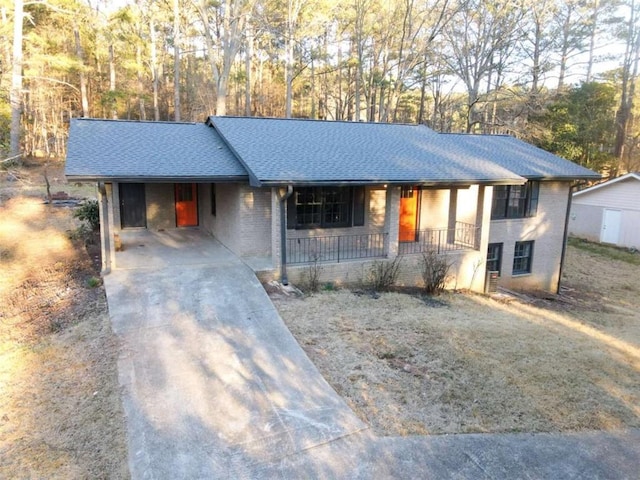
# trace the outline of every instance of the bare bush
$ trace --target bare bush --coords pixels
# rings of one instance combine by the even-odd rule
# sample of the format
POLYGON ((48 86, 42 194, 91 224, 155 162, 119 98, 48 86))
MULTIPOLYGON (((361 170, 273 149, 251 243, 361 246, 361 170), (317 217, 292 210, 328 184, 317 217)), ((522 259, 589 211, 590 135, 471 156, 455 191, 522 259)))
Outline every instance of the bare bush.
POLYGON ((312 253, 312 262, 308 266, 305 272, 305 276, 304 289, 312 293, 318 292, 320 287, 320 275, 322 271, 322 268, 319 264, 320 255, 316 253, 312 253))
POLYGON ((402 260, 402 256, 396 256, 392 261, 376 261, 371 267, 369 273, 368 283, 371 288, 376 291, 385 291, 390 289, 396 282, 398 277, 400 265, 402 260))
POLYGON ((446 256, 438 255, 435 251, 431 250, 423 253, 421 264, 421 271, 425 292, 430 295, 438 294, 444 290, 450 268, 452 264, 447 261, 446 256))

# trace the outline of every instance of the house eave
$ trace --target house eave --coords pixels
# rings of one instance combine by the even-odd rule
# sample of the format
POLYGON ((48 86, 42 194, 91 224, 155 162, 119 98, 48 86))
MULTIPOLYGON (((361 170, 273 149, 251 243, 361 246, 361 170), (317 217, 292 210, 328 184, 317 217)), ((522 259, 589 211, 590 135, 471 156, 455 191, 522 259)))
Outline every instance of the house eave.
POLYGON ((275 187, 280 187, 290 185, 302 187, 321 186, 358 186, 363 185, 367 186, 390 185, 395 185, 399 186, 408 185, 426 187, 460 187, 472 185, 484 185, 488 186, 499 185, 507 185, 522 184, 526 183, 526 179, 521 177, 520 178, 500 179, 456 179, 434 180, 391 180, 378 179, 366 180, 362 179, 354 180, 260 180, 256 186, 275 187))
POLYGON ((122 183, 229 183, 246 182, 249 176, 168 176, 138 176, 126 175, 118 176, 82 174, 67 174, 65 176, 68 182, 91 182, 122 183))
POLYGON ((527 175, 523 175, 527 180, 544 181, 568 181, 591 180, 598 180, 603 177, 599 174, 592 175, 578 175, 580 176, 572 175, 567 175, 563 176, 559 175, 554 175, 550 176, 548 175, 544 176, 527 175))

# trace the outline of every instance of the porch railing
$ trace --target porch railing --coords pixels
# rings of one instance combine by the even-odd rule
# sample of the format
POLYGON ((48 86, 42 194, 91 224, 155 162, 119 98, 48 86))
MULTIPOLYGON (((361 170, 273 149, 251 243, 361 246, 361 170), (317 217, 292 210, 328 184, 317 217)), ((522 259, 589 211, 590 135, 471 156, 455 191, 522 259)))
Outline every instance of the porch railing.
POLYGON ((287 264, 296 264, 316 262, 340 262, 344 260, 383 257, 387 255, 385 244, 387 233, 369 233, 363 234, 301 238, 287 238, 287 264))
POLYGON ((450 251, 467 250, 472 249, 476 250, 479 248, 478 244, 480 227, 475 225, 462 222, 456 222, 455 228, 447 228, 431 229, 416 231, 415 241, 405 242, 399 242, 399 255, 420 253, 428 251, 433 251, 437 253, 445 253, 450 251))

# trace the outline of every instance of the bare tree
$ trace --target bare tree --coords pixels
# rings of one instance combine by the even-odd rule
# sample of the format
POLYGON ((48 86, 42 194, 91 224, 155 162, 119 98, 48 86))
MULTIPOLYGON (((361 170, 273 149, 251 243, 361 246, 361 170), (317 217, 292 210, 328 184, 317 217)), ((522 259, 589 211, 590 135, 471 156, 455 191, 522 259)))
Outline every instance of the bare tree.
POLYGON ((471 133, 476 125, 481 122, 478 105, 480 101, 480 89, 483 81, 498 68, 504 70, 505 65, 497 65, 497 60, 511 57, 507 54, 513 50, 519 39, 520 32, 517 28, 524 14, 519 4, 506 0, 493 1, 489 0, 470 0, 464 6, 444 30, 450 54, 444 58, 451 71, 463 81, 467 89, 468 96, 466 132, 471 133))
POLYGON ((585 51, 585 42, 589 35, 588 19, 589 15, 581 1, 582 0, 568 0, 559 2, 557 11, 554 17, 554 32, 551 37, 559 39, 556 48, 559 55, 559 72, 557 86, 557 91, 560 92, 564 89, 567 71, 571 59, 579 55, 585 51))
POLYGON ((626 41, 626 45, 622 68, 621 89, 620 105, 616 114, 616 135, 614 147, 614 154, 618 159, 620 164, 622 164, 626 155, 628 137, 633 123, 633 108, 635 93, 635 86, 638 76, 638 67, 640 52, 640 27, 639 18, 640 14, 636 0, 630 0, 628 4, 629 10, 629 16, 626 29, 623 34, 626 41))

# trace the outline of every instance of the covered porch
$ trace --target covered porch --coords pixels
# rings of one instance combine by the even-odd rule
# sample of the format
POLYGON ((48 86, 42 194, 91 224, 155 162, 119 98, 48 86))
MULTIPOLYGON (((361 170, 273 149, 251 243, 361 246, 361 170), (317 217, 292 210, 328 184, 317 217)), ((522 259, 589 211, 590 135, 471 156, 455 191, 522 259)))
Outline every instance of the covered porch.
MULTIPOLYGON (((418 285, 422 282, 421 271, 422 254, 428 252, 449 256, 447 261, 451 266, 450 285, 479 291, 483 290, 485 257, 488 241, 492 187, 483 185, 449 186, 422 186, 382 185, 365 188, 363 217, 351 214, 352 226, 335 228, 290 228, 293 222, 301 223, 294 214, 302 213, 304 219, 309 218, 310 197, 303 198, 304 202, 295 203, 295 186, 288 203, 286 238, 283 245, 286 250, 287 278, 294 283, 305 283, 310 268, 318 265, 319 281, 334 284, 365 283, 376 264, 403 257, 398 282, 402 285, 418 285), (357 225, 353 218, 360 219, 357 225)), ((342 219, 336 214, 335 199, 339 197, 335 187, 325 189, 323 198, 311 197, 321 216, 331 214, 331 219, 342 219), (327 197, 331 199, 330 208, 325 207, 327 197)), ((275 274, 279 273, 280 258, 275 255, 279 252, 280 242, 275 242, 274 256, 276 267, 275 274)))
MULTIPOLYGON (((298 203, 294 193, 288 203, 287 233, 286 237, 287 263, 293 265, 316 263, 339 263, 353 260, 383 258, 392 258, 398 255, 411 255, 432 252, 443 254, 453 252, 482 250, 483 231, 488 232, 489 211, 485 185, 446 187, 386 186, 367 187, 364 192, 364 208, 361 221, 348 228, 292 228, 298 221, 296 215, 309 215, 309 203, 298 203)), ((314 206, 318 205, 319 214, 337 216, 334 202, 330 205, 331 210, 323 207, 322 198, 314 198, 314 206)), ((333 201, 341 189, 335 188, 322 190, 330 192, 333 201)))
MULTIPOLYGON (((338 263, 350 260, 377 258, 387 258, 389 251, 389 233, 373 233, 317 236, 302 238, 287 238, 287 262, 293 265, 297 264, 334 262, 338 263)), ((474 224, 469 224, 457 221, 454 228, 436 228, 421 230, 416 230, 411 233, 413 240, 398 242, 397 255, 421 254, 427 252, 434 252, 438 254, 468 250, 479 250, 479 245, 481 228, 474 224)))

